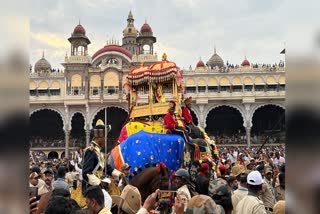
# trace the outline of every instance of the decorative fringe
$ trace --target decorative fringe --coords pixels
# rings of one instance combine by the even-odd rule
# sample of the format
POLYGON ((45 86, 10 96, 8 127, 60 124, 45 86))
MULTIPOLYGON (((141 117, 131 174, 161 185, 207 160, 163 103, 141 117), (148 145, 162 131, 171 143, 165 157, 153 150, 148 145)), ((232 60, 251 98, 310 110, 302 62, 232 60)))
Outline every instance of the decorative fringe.
POLYGON ((199 145, 195 144, 194 161, 195 160, 199 160, 200 158, 200 150, 199 145))

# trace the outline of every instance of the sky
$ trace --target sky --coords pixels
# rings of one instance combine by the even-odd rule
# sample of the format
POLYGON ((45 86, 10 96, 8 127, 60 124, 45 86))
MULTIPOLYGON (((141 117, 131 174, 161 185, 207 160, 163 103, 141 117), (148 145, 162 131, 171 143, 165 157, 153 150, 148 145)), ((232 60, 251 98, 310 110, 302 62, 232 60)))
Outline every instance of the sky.
MULTIPOLYGON (((44 50, 45 57, 51 64, 53 68, 61 68, 66 54, 70 55, 70 44, 68 40, 74 28, 80 21, 86 30, 86 35, 91 41, 89 48, 89 56, 93 54, 105 45, 107 40, 112 38, 122 41, 122 32, 127 23, 126 19, 131 9, 135 20, 134 25, 139 31, 146 19, 158 41, 154 45, 154 49, 158 54, 159 61, 164 51, 167 55, 169 60, 176 62, 180 68, 189 68, 190 64, 194 68, 200 58, 206 63, 213 54, 215 45, 218 54, 223 58, 224 62, 228 61, 233 64, 241 64, 245 57, 252 63, 265 63, 270 64, 284 60, 284 56, 279 54, 288 42, 288 37, 295 35, 298 41, 301 37, 301 30, 294 29, 293 25, 300 24, 302 29, 309 30, 308 25, 297 22, 296 11, 286 10, 289 4, 298 9, 299 5, 287 0, 270 0, 266 1, 250 0, 149 0, 55 0, 34 0, 30 15, 30 43, 29 50, 31 66, 41 58, 44 50)), ((301 43, 301 47, 306 44, 301 43)))

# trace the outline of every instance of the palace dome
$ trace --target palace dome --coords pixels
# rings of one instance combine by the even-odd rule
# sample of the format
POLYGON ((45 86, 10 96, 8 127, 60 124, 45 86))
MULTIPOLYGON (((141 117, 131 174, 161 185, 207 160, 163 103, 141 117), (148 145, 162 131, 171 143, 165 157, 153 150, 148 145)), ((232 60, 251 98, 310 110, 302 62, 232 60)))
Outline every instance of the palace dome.
POLYGON ((42 71, 49 71, 47 70, 51 71, 51 66, 49 62, 44 58, 44 53, 42 57, 42 58, 38 60, 35 64, 34 69, 35 72, 42 71))
POLYGON ((144 23, 140 30, 141 33, 152 33, 152 30, 149 24, 145 23, 144 23))
POLYGON ((205 66, 204 62, 200 59, 196 65, 197 68, 204 67, 205 67, 205 66))
POLYGON ((209 68, 215 68, 217 65, 219 68, 223 68, 224 67, 224 63, 222 58, 216 53, 216 49, 214 49, 214 53, 210 59, 209 59, 207 63, 209 68))
POLYGON ((73 33, 80 33, 85 34, 86 32, 84 28, 81 24, 78 24, 74 29, 73 33))
POLYGON ((241 66, 250 66, 250 62, 245 58, 241 64, 241 66))

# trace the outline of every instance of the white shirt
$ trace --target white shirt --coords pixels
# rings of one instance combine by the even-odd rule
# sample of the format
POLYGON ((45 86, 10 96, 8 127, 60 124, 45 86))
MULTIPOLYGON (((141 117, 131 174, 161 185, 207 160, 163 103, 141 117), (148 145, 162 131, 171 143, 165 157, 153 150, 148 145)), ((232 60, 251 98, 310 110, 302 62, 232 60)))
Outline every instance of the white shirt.
MULTIPOLYGON (((178 193, 181 199, 184 203, 184 212, 186 212, 187 207, 188 203, 191 199, 191 195, 187 186, 188 185, 184 185, 182 186, 178 189, 177 190, 177 195, 178 193)), ((173 205, 172 209, 172 213, 175 213, 175 210, 173 205)))
POLYGON ((83 180, 82 173, 82 169, 79 168, 77 162, 75 165, 75 169, 78 173, 79 171, 79 180, 83 181, 81 180, 83 180))
POLYGON ((280 156, 278 160, 276 157, 273 159, 273 164, 276 165, 280 166, 281 165, 285 163, 285 161, 284 157, 282 157, 280 156))
POLYGON ((238 152, 236 151, 234 151, 233 154, 228 153, 227 155, 229 160, 232 162, 230 163, 235 163, 237 160, 238 152))
POLYGON ((102 189, 102 191, 104 195, 104 199, 105 207, 109 209, 110 210, 111 210, 112 204, 112 199, 108 192, 104 189, 102 189))

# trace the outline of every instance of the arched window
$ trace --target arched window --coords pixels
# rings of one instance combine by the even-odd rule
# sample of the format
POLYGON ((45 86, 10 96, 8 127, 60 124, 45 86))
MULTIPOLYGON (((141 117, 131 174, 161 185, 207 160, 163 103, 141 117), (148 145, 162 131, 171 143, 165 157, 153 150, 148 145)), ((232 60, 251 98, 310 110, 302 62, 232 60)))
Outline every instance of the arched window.
POLYGON ((150 52, 150 46, 146 44, 143 46, 143 54, 149 54, 150 52))
POLYGON ((82 79, 81 75, 77 74, 76 74, 72 76, 71 81, 71 95, 82 95, 82 82, 81 84, 82 79))

